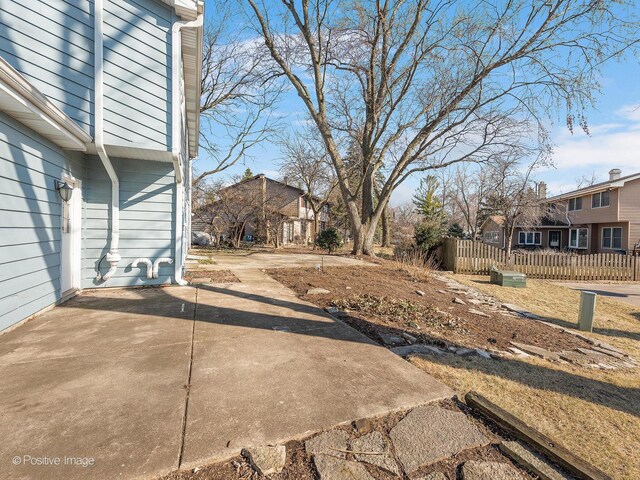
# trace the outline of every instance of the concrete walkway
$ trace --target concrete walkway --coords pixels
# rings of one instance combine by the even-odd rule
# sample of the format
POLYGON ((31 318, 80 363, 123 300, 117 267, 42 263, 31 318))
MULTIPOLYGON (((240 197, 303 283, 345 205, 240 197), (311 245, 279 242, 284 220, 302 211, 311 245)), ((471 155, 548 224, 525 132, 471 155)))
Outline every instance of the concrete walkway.
POLYGON ((297 438, 358 418, 370 417, 451 396, 453 392, 421 371, 315 307, 296 298, 293 293, 258 270, 243 269, 235 272, 243 283, 128 290, 117 289, 88 292, 0 337, 0 462, 3 479, 56 479, 151 478, 180 467, 185 468, 236 455, 242 447, 297 438))
POLYGON ((577 290, 584 291, 589 291, 635 306, 640 307, 640 283, 630 284, 617 284, 595 283, 563 283, 561 285, 577 290))
POLYGON ((313 268, 320 265, 325 267, 338 266, 369 266, 376 267, 376 264, 355 258, 346 256, 329 255, 298 253, 293 252, 289 253, 284 250, 277 253, 251 252, 244 253, 232 252, 217 252, 211 255, 216 264, 210 264, 198 265, 197 268, 201 268, 214 270, 229 269, 235 272, 238 269, 258 269, 281 268, 313 268))

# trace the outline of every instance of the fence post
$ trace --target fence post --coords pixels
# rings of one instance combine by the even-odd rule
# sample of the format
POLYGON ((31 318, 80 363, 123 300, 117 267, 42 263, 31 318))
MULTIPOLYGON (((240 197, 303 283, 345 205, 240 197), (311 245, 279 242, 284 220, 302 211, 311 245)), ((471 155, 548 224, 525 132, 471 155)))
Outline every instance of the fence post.
POLYGON ((577 259, 575 256, 571 256, 570 259, 570 277, 571 281, 576 279, 576 272, 577 268, 576 267, 577 259))

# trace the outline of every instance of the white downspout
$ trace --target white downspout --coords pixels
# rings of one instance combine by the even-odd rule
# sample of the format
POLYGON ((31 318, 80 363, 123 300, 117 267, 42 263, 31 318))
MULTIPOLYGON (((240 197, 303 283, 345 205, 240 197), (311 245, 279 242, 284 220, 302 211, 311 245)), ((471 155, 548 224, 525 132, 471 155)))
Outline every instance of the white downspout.
POLYGON ((175 242, 175 282, 181 285, 188 285, 182 278, 183 263, 182 259, 183 235, 183 201, 184 187, 182 167, 180 159, 182 123, 180 117, 183 111, 181 82, 181 36, 180 31, 184 28, 200 28, 203 24, 203 15, 199 14, 195 21, 176 21, 172 28, 172 157, 176 186, 176 219, 175 242))
POLYGON ((95 141, 97 153, 103 164, 111 181, 111 236, 109 248, 106 258, 110 265, 109 271, 102 276, 98 271, 96 279, 106 281, 112 277, 116 270, 121 257, 118 251, 119 243, 119 181, 116 173, 104 147, 104 104, 103 71, 104 64, 103 51, 103 0, 95 0, 94 7, 94 69, 95 83, 94 87, 95 123, 95 141))

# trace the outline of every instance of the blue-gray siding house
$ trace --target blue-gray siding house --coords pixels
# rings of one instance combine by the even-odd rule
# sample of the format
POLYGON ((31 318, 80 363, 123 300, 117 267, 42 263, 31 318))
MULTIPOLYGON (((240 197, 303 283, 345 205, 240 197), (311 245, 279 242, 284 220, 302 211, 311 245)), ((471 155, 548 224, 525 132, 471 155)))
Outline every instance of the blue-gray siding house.
POLYGON ((114 287, 182 283, 183 264, 189 237, 191 159, 197 155, 203 8, 202 0, 14 0, 0 3, 0 331, 87 288, 114 287), (72 193, 67 202, 63 200, 67 187, 72 193))

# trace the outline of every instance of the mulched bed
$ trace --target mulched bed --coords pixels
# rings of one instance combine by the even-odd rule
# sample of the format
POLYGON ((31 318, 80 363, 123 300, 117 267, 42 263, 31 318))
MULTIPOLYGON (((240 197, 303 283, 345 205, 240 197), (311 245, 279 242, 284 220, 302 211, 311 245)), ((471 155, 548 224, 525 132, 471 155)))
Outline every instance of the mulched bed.
POLYGON ((234 275, 232 271, 228 270, 220 270, 190 269, 185 272, 184 279, 190 282, 196 278, 205 278, 210 279, 210 283, 234 283, 239 282, 239 279, 234 275))
POLYGON ((377 342, 381 342, 380 333, 400 334, 406 332, 423 342, 443 345, 450 344, 472 348, 495 349, 507 349, 512 341, 534 345, 555 351, 589 347, 586 341, 534 320, 504 315, 481 306, 453 304, 454 294, 448 292, 442 293, 446 287, 443 282, 424 275, 417 278, 405 270, 387 262, 377 267, 330 267, 321 272, 314 269, 271 269, 266 272, 280 282, 293 290, 302 298, 324 308, 335 306, 345 311, 338 314, 341 319, 377 342), (307 290, 316 287, 330 290, 329 294, 306 295, 307 290), (490 316, 485 317, 470 313, 470 309, 481 310, 490 316), (417 295, 416 290, 424 292, 424 296, 417 295))

